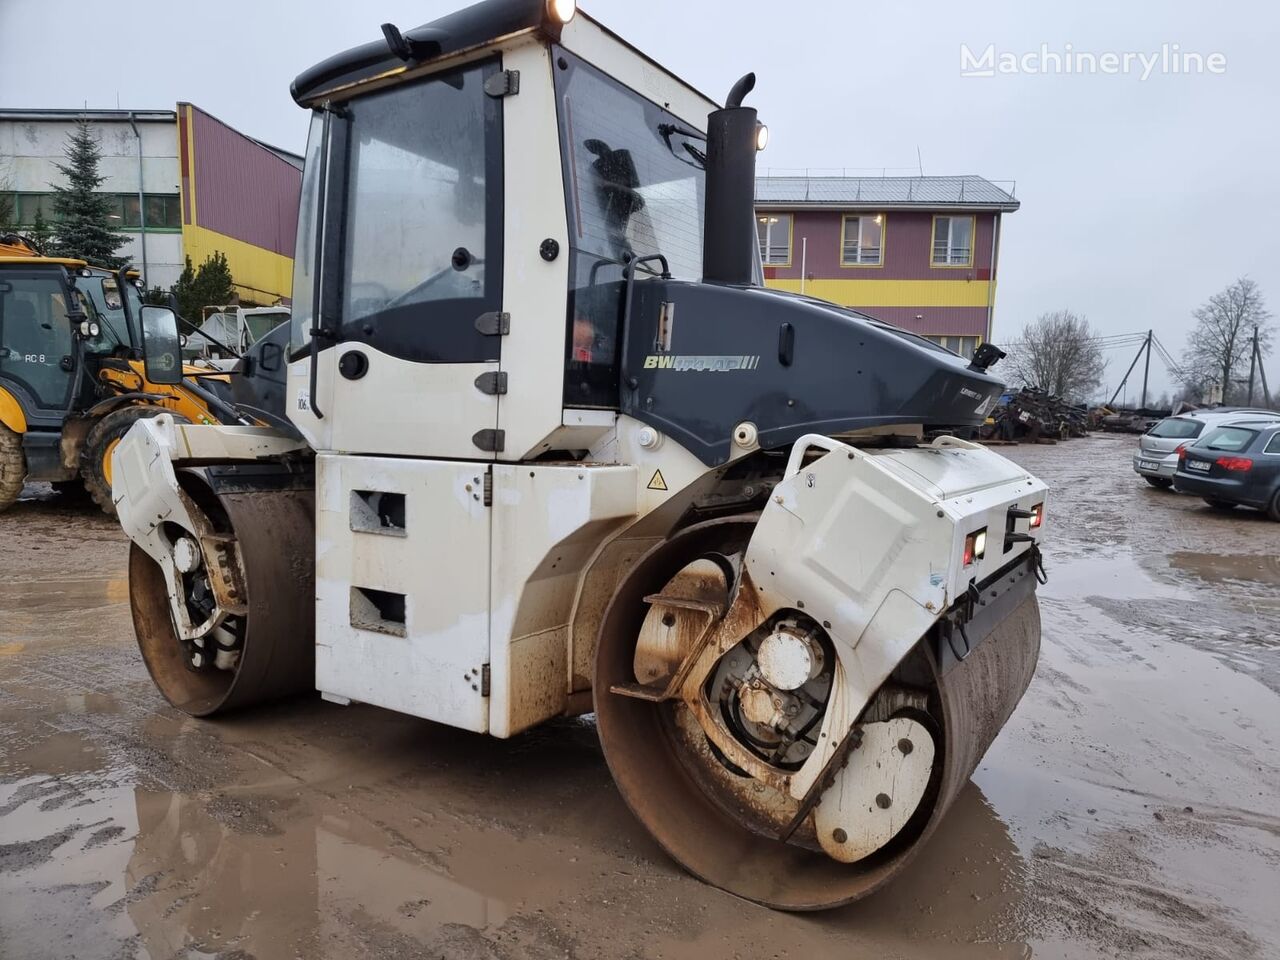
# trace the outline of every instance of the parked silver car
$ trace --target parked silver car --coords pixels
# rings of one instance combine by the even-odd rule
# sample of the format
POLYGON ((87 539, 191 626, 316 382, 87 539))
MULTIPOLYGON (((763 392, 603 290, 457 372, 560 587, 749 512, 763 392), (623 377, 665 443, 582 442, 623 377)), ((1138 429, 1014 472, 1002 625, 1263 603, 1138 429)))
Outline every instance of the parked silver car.
POLYGON ((1178 464, 1177 450, 1182 444, 1194 442, 1207 428, 1227 424, 1237 420, 1260 416, 1275 416, 1274 411, 1243 407, 1219 407, 1191 411, 1161 420, 1139 438, 1139 448, 1133 457, 1133 469, 1150 484, 1162 488, 1171 488, 1178 464))

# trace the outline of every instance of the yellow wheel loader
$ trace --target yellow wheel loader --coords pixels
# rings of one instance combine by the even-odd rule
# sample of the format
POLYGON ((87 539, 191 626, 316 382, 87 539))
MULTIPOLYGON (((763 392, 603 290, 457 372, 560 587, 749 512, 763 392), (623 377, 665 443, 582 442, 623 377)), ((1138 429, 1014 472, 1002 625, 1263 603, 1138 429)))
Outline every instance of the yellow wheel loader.
MULTIPOLYGON (((193 426, 162 416, 138 422, 115 450, 114 497, 130 539, 130 595, 141 655, 163 696, 193 716, 209 717, 313 688, 334 705, 361 702, 504 738, 556 716, 594 713, 604 753, 622 796, 671 857, 711 884, 777 909, 820 909, 864 897, 897 873, 935 830, 1027 688, 1038 658, 1046 485, 993 451, 948 435, 980 426, 1004 388, 989 369, 1001 353, 984 345, 970 362, 917 336, 831 303, 762 288, 753 222, 754 154, 767 138, 746 98, 750 74, 717 104, 564 0, 488 0, 412 30, 383 25, 382 38, 326 60, 297 77, 291 92, 312 113, 301 200, 290 335, 245 361, 242 401, 292 426, 193 426)), ((177 328, 148 330, 147 355, 172 349, 177 328)))
POLYGON ((161 386, 148 376, 140 352, 143 307, 132 277, 125 271, 112 272, 78 260, 41 256, 19 236, 0 237, 0 511, 14 503, 26 481, 47 480, 64 492, 86 491, 103 510, 111 514, 111 452, 134 422, 166 411, 182 421, 200 424, 248 422, 229 405, 228 376, 209 369, 186 365, 184 382, 161 386))

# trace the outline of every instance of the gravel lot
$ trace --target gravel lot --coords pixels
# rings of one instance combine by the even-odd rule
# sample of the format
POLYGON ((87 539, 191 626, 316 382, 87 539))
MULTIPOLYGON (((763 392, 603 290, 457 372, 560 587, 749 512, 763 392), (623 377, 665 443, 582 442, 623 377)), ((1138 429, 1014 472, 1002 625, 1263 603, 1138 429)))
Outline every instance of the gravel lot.
POLYGON ((563 721, 503 743, 369 707, 337 707, 311 698, 213 723, 192 720, 165 705, 150 683, 134 645, 125 578, 126 542, 113 522, 37 489, 0 519, 0 957, 37 958, 498 958, 1059 957, 1244 958, 1280 957, 1280 526, 1252 513, 1216 514, 1197 500, 1150 489, 1130 471, 1133 438, 1103 435, 1056 445, 1002 449, 1051 483, 1043 653, 1031 689, 937 835, 890 888, 848 909, 820 915, 774 914, 706 887, 677 870, 634 821, 612 787, 589 720, 563 721))

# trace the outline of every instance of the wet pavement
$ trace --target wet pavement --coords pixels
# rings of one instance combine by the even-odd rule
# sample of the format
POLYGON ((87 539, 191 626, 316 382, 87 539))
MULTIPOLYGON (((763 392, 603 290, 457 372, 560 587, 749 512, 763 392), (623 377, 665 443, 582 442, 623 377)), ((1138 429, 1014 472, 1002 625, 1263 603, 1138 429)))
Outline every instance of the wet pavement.
POLYGON ((1195 500, 1148 488, 1130 472, 1131 438, 1104 435, 1059 445, 1001 449, 1051 483, 1042 658, 1031 689, 934 838, 887 889, 850 908, 818 915, 776 914, 708 888, 677 870, 633 820, 612 787, 590 720, 561 721, 504 743, 365 706, 339 707, 310 698, 216 722, 195 721, 166 706, 152 687, 134 647, 125 580, 126 543, 112 521, 50 498, 23 501, 0 518, 0 958, 410 958, 936 958, 1041 957, 1264 958, 1280 954, 1280 526, 1253 514, 1222 515, 1195 500))

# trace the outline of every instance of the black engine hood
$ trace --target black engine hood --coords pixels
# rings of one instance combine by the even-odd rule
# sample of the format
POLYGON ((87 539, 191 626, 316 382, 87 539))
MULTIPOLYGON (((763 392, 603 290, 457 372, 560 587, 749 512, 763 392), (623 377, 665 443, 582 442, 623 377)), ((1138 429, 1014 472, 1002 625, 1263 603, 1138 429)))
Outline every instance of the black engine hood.
POLYGON ((732 430, 746 420, 756 425, 761 448, 783 448, 808 432, 833 436, 871 427, 921 425, 927 430, 966 428, 981 424, 1005 387, 1002 380, 972 369, 964 359, 920 337, 829 302, 763 288, 655 279, 637 281, 621 371, 620 410, 670 435, 710 466, 730 458, 732 430), (658 350, 658 326, 664 303, 671 331, 669 350, 658 350))

